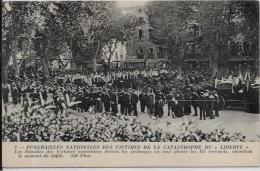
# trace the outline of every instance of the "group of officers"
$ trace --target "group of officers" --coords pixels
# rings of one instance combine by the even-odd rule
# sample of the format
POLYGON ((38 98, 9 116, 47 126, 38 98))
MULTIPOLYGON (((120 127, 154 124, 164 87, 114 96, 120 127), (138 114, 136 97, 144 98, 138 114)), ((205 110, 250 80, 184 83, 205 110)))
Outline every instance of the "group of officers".
MULTIPOLYGON (((219 116, 219 108, 220 100, 216 91, 215 90, 211 91, 207 90, 202 91, 198 94, 197 92, 189 90, 179 91, 172 90, 165 94, 159 90, 145 89, 138 91, 130 88, 128 89, 119 89, 111 87, 110 88, 94 87, 82 87, 80 88, 55 89, 50 91, 53 95, 54 103, 58 110, 64 110, 62 103, 68 106, 66 98, 72 99, 79 103, 72 107, 80 112, 92 111, 94 113, 99 113, 106 112, 115 115, 118 113, 128 116, 129 115, 133 115, 138 116, 138 105, 140 105, 140 112, 145 113, 152 117, 160 118, 166 113, 173 118, 177 117, 181 117, 185 115, 190 115, 192 112, 192 107, 194 110, 194 116, 199 116, 201 120, 205 120, 208 116, 211 120, 219 116), (164 106, 167 106, 165 110, 164 106)), ((45 90, 42 92, 46 92, 45 90)))

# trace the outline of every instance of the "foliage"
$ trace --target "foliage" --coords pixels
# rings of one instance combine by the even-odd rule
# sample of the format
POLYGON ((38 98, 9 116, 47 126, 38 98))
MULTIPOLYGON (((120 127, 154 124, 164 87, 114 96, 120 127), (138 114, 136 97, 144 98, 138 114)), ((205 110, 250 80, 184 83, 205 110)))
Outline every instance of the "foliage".
MULTIPOLYGON (((224 2, 204 1, 173 1, 175 2, 167 1, 162 1, 158 2, 149 2, 147 6, 150 22, 153 28, 152 37, 155 42, 167 46, 169 50, 169 58, 174 61, 179 60, 182 64, 182 59, 178 52, 181 48, 185 49, 186 44, 191 40, 201 48, 201 52, 203 56, 207 56, 211 63, 217 65, 217 64, 222 65, 226 64, 226 61, 229 56, 229 43, 233 37, 239 34, 243 35, 245 39, 253 43, 253 47, 259 47, 258 46, 258 36, 259 24, 258 13, 259 15, 259 4, 255 1, 228 1, 224 2), (190 23, 196 23, 199 27, 199 35, 192 35, 188 28, 190 23), (178 55, 174 58, 174 54, 178 55)), ((258 49, 254 48, 254 51, 258 53, 258 49)), ((213 68, 217 69, 215 65, 213 68)))
POLYGON ((151 32, 151 36, 154 41, 159 44, 164 45, 167 47, 169 53, 168 58, 173 61, 179 66, 181 66, 183 55, 183 49, 185 48, 187 36, 188 36, 187 31, 187 24, 191 19, 191 17, 194 12, 193 8, 193 3, 187 1, 183 2, 173 1, 152 1, 147 4, 147 9, 149 18, 149 22, 153 28, 151 32))

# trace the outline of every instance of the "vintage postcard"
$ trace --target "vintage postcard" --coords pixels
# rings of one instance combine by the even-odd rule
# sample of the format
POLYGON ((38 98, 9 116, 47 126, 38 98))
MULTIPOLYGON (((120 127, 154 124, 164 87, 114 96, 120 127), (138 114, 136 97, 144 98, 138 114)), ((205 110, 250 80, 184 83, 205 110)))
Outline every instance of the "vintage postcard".
POLYGON ((260 166, 260 123, 259 100, 260 85, 259 68, 259 1, 254 1, 2 1, 2 152, 4 168, 59 167, 147 167, 210 166, 260 166))

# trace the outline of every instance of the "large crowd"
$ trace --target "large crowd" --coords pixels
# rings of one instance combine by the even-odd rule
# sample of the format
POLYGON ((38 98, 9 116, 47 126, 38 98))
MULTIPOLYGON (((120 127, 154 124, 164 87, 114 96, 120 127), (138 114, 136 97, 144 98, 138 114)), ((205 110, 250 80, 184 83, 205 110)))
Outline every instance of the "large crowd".
POLYGON ((38 73, 37 74, 29 73, 23 75, 19 78, 10 79, 9 84, 2 84, 2 97, 4 104, 4 112, 6 116, 3 119, 3 141, 244 141, 245 137, 239 134, 230 135, 222 130, 209 133, 204 133, 199 130, 187 130, 180 135, 176 135, 158 130, 152 130, 148 125, 144 125, 135 119, 131 119, 133 114, 136 118, 140 113, 145 113, 152 118, 159 119, 165 114, 171 117, 182 117, 186 115, 192 115, 199 116, 200 120, 213 119, 219 116, 219 106, 220 100, 217 92, 214 88, 214 80, 207 71, 203 72, 196 71, 185 73, 180 77, 177 71, 157 70, 146 70, 140 71, 137 70, 133 71, 121 71, 108 73, 86 74, 78 73, 74 71, 65 72, 57 71, 50 73, 50 77, 44 79, 44 74, 38 73), (69 114, 71 110, 77 113, 83 113, 87 115, 82 118, 71 118, 69 114), (11 102, 13 106, 20 106, 20 109, 10 113, 7 109, 11 102), (167 111, 162 107, 167 105, 167 111), (141 111, 137 110, 139 104, 141 111))

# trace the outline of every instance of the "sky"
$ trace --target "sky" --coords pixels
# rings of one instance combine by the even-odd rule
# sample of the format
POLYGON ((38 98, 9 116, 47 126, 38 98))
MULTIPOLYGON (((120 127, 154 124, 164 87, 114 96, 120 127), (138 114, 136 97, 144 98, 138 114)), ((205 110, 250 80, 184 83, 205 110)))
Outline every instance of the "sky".
POLYGON ((119 6, 120 7, 124 9, 124 8, 128 8, 140 6, 144 6, 147 1, 136 1, 138 0, 130 1, 125 0, 123 1, 117 1, 117 2, 119 6))

